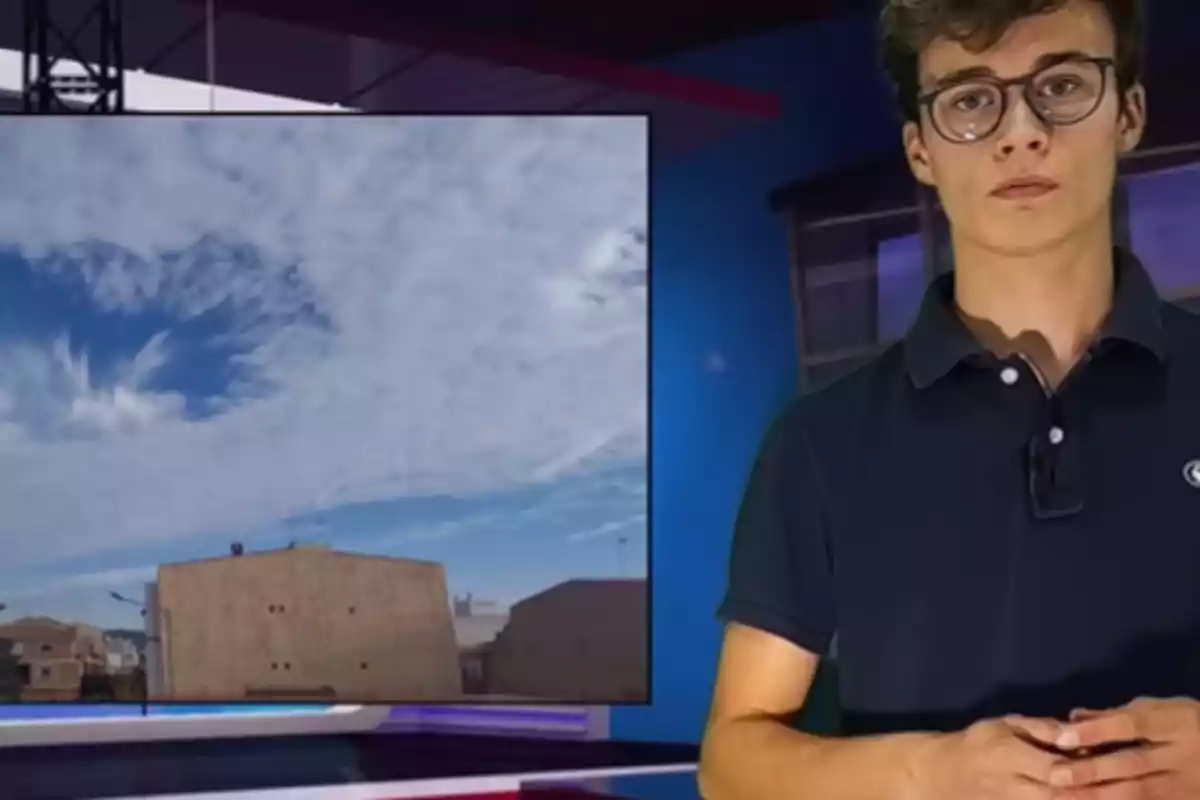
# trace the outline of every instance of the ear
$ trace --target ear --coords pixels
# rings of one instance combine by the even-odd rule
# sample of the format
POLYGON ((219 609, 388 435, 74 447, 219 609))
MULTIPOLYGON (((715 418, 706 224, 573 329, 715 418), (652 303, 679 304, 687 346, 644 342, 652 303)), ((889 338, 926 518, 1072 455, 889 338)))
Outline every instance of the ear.
POLYGON ((919 122, 910 121, 905 123, 902 129, 902 141, 907 160, 912 174, 917 181, 927 186, 935 186, 928 151, 925 144, 919 122))
POLYGON ((1123 107, 1118 120, 1118 152, 1123 155, 1133 151, 1140 142, 1144 132, 1146 121, 1146 94, 1144 88, 1141 84, 1135 84, 1125 94, 1123 107))

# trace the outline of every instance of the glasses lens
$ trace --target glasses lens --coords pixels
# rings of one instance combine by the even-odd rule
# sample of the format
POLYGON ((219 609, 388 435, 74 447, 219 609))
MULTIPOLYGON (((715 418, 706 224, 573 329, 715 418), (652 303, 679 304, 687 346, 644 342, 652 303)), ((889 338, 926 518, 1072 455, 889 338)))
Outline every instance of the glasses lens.
POLYGON ((1069 124, 1080 121, 1094 111, 1102 99, 1104 88, 1104 68, 1094 62, 1069 62, 1050 67, 1034 76, 1029 87, 1028 98, 1040 115, 1050 122, 1060 124, 1069 124))
POLYGON ((939 93, 931 107, 934 122, 938 130, 948 139, 963 142, 974 141, 988 135, 999 122, 1004 107, 1002 91, 999 87, 985 82, 973 83, 968 82, 954 86, 939 93))

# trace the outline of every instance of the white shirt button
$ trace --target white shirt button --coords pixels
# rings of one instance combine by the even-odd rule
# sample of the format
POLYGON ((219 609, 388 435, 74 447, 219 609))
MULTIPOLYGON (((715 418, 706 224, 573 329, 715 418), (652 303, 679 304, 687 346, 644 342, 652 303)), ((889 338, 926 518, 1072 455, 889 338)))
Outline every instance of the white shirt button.
POLYGON ((1019 372, 1015 367, 1007 366, 1001 370, 1000 377, 1003 383, 1010 386, 1015 384, 1019 378, 1019 372))
POLYGON ((1051 444, 1056 445, 1061 444, 1065 437, 1065 433, 1062 428, 1053 425, 1048 432, 1048 438, 1051 444))

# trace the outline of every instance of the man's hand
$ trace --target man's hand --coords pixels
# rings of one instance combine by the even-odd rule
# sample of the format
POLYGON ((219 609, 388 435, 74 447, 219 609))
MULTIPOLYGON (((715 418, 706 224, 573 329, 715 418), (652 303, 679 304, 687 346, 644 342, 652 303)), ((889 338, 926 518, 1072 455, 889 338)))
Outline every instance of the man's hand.
POLYGON ((1055 721, 1011 716, 1001 719, 978 722, 962 732, 939 737, 922 755, 915 766, 912 797, 928 800, 1051 800, 1056 796, 1049 781, 1054 768, 1063 761, 1063 756, 1041 742, 1052 743, 1061 735, 1062 724, 1055 721))
POLYGON ((1200 797, 1200 702, 1189 698, 1139 699, 1123 707, 1108 711, 1077 710, 1055 739, 1037 738, 1065 750, 1089 750, 1127 743, 1136 743, 1120 750, 1059 763, 1051 772, 1050 783, 1057 788, 1055 799, 1064 800, 1187 800, 1200 797))

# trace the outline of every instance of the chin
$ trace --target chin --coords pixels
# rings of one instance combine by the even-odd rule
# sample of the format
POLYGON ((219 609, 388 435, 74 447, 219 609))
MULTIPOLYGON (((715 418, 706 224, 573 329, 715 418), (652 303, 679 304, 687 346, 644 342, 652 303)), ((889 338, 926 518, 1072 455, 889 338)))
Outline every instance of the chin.
POLYGON ((1001 225, 993 223, 982 230, 976 240, 984 249, 1000 255, 1014 257, 1027 257, 1051 250, 1071 238, 1078 230, 1078 226, 1067 224, 1060 220, 1043 218, 1039 220, 1023 220, 1019 223, 1001 225))

